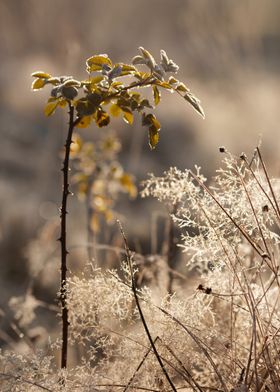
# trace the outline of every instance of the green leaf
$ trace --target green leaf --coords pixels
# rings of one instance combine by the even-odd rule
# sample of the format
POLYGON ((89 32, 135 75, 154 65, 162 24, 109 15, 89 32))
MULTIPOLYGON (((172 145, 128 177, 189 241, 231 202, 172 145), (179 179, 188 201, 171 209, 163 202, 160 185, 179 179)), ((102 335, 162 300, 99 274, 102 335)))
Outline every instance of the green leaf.
POLYGON ((161 95, 157 87, 157 86, 154 85, 153 87, 153 91, 154 101, 155 105, 158 105, 160 101, 161 95))
POLYGON ((134 120, 132 111, 129 108, 125 107, 120 108, 122 109, 123 113, 124 113, 123 118, 125 122, 131 125, 133 124, 133 120, 134 120))
POLYGON ((59 104, 59 102, 57 99, 56 101, 48 102, 44 109, 44 113, 46 116, 50 116, 54 113, 56 109, 59 104))
POLYGON ((33 77, 46 79, 51 78, 51 75, 42 71, 38 71, 31 74, 32 78, 33 77))
POLYGON ((34 80, 31 87, 34 90, 38 90, 44 87, 46 83, 46 80, 44 79, 38 78, 34 80))
POLYGON ((197 98, 189 91, 184 95, 184 99, 188 101, 199 114, 204 118, 205 118, 205 114, 203 109, 201 105, 200 104, 200 100, 197 98))
POLYGON ((99 55, 93 56, 86 60, 87 67, 87 71, 89 72, 98 71, 102 70, 102 66, 105 65, 110 65, 108 66, 112 67, 112 62, 109 57, 105 54, 101 54, 99 55))

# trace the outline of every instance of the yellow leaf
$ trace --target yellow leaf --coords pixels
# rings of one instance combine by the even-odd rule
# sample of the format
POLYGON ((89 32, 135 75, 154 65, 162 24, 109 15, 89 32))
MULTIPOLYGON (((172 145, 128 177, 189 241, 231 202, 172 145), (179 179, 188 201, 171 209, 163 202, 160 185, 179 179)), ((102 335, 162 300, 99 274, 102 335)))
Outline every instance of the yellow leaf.
POLYGON ((149 144, 151 149, 154 149, 158 143, 159 141, 159 130, 155 127, 152 124, 149 129, 149 144))
POLYGON ((88 72, 90 72, 102 70, 102 66, 105 65, 110 65, 108 66, 112 67, 112 62, 106 54, 102 54, 94 56, 93 56, 86 60, 87 68, 88 72))
POLYGON ((117 117, 121 114, 121 108, 116 104, 112 104, 110 108, 110 112, 112 116, 117 117))
POLYGON ((63 108, 67 105, 67 101, 64 99, 60 99, 58 105, 62 108, 63 108))
POLYGON ((164 88, 168 89, 172 89, 172 87, 169 83, 164 81, 156 80, 156 84, 164 88))
POLYGON ((124 173, 120 178, 120 182, 121 184, 128 193, 129 193, 130 197, 135 198, 137 194, 137 189, 134 183, 133 178, 130 174, 126 173, 124 173))
POLYGON ((133 74, 133 73, 137 72, 137 69, 132 65, 131 65, 120 63, 121 64, 116 64, 117 67, 118 65, 122 67, 122 71, 120 76, 124 76, 133 74))
POLYGON ((58 101, 53 101, 55 102, 48 102, 44 109, 44 114, 47 116, 51 116, 55 111, 59 103, 58 101))
POLYGON ((168 81, 169 84, 177 84, 178 82, 178 80, 172 76, 171 76, 168 81))
POLYGON ((152 115, 151 118, 152 125, 154 126, 157 131, 159 131, 161 126, 160 123, 154 115, 152 115))
POLYGON ((81 82, 78 81, 74 79, 70 79, 65 82, 63 84, 64 87, 79 87, 81 86, 81 82))
POLYGON ((109 116, 106 112, 102 110, 98 110, 96 114, 95 115, 95 119, 96 123, 98 126, 99 127, 107 126, 108 125, 110 121, 110 117, 109 116))
POLYGON ((189 91, 189 90, 185 85, 184 83, 180 82, 176 88, 176 91, 183 92, 184 92, 184 93, 189 91))
POLYGON ((123 87, 123 83, 119 81, 114 81, 116 82, 111 83, 111 87, 115 88, 116 89, 120 89, 118 88, 123 87))
POLYGON ((38 90, 44 87, 46 83, 46 80, 44 79, 38 78, 34 80, 31 87, 34 90, 38 90))
POLYGON ((47 78, 51 78, 51 75, 42 71, 38 71, 31 74, 32 77, 47 79, 47 78))
POLYGON ((124 113, 123 118, 125 122, 131 125, 133 124, 133 120, 134 120, 132 111, 130 109, 126 108, 122 107, 124 108, 121 108, 123 112, 124 113))
POLYGON ((82 117, 82 118, 77 125, 78 128, 87 128, 90 124, 92 120, 92 116, 86 116, 82 117))
POLYGON ((155 105, 158 105, 160 101, 161 95, 157 87, 155 86, 153 86, 153 91, 154 101, 155 105))
POLYGON ((145 126, 152 126, 158 131, 159 131, 161 126, 160 125, 159 121, 157 119, 154 115, 150 113, 151 114, 143 114, 142 119, 142 125, 145 126))

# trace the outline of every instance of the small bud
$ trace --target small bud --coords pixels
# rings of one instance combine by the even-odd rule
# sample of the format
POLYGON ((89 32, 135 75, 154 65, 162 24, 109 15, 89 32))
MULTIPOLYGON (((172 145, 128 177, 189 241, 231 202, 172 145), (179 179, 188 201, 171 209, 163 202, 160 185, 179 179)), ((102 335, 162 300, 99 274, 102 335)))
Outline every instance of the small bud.
POLYGON ((247 156, 246 155, 243 151, 240 156, 240 159, 245 161, 247 158, 247 156))
POLYGON ((262 208, 263 213, 264 212, 268 212, 269 210, 269 209, 268 205, 264 205, 262 208))

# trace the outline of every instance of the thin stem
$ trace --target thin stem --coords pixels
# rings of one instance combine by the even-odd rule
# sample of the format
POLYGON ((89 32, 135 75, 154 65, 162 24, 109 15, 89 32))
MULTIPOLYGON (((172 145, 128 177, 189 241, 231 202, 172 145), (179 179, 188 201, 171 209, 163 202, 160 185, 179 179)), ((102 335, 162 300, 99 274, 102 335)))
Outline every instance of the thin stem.
POLYGON ((154 343, 154 341, 149 330, 141 308, 140 303, 137 292, 137 290, 134 278, 132 264, 132 258, 130 250, 128 246, 128 243, 121 224, 119 220, 118 222, 119 226, 120 226, 120 230, 124 241, 126 253, 127 260, 130 271, 131 277, 131 286, 134 296, 137 308, 138 308, 139 314, 143 325, 148 338, 155 355, 158 362, 162 370, 162 371, 168 382, 171 387, 172 391, 176 392, 177 390, 170 377, 163 363, 154 343))
POLYGON ((62 310, 62 341, 61 364, 61 368, 66 368, 67 366, 68 335, 68 330, 69 324, 68 317, 67 298, 66 289, 67 267, 67 255, 68 253, 66 243, 66 227, 67 207, 67 203, 68 197, 70 193, 69 188, 69 167, 70 147, 71 147, 73 131, 77 121, 74 121, 74 108, 69 102, 69 122, 68 133, 67 138, 65 144, 65 152, 63 165, 62 169, 63 177, 62 204, 60 212, 61 224, 61 229, 60 236, 59 240, 61 244, 61 272, 60 295, 60 299, 62 310))
POLYGON ((94 211, 93 207, 92 206, 92 189, 93 179, 90 179, 89 181, 87 194, 86 197, 87 218, 87 244, 88 242, 87 249, 88 257, 90 261, 94 258, 95 250, 96 252, 95 245, 95 237, 94 232, 92 226, 92 222, 94 211))
MULTIPOLYGON (((175 248, 176 244, 175 237, 175 231, 174 222, 172 216, 169 215, 168 230, 168 236, 167 240, 168 244, 167 249, 167 262, 170 269, 174 269, 175 267, 175 248)), ((174 276, 170 270, 169 271, 169 272, 168 293, 173 294, 173 280, 174 276)), ((176 210, 176 206, 174 206, 172 213, 173 214, 174 214, 176 210)))

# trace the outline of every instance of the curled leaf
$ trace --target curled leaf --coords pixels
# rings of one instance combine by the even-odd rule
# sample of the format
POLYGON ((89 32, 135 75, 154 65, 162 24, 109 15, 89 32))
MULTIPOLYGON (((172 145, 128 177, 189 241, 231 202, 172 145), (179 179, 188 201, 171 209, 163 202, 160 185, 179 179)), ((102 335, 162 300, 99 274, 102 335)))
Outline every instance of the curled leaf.
POLYGON ((140 51, 143 57, 146 61, 147 62, 145 62, 148 67, 152 69, 150 70, 154 70, 156 63, 154 58, 149 51, 142 47, 139 47, 139 51, 140 51))
POLYGON ((132 64, 138 65, 136 64, 142 65, 146 64, 146 60, 141 56, 140 55, 136 55, 136 56, 132 58, 132 64))

